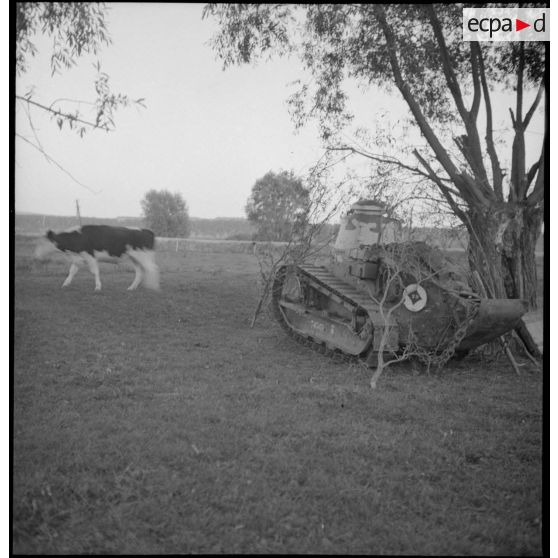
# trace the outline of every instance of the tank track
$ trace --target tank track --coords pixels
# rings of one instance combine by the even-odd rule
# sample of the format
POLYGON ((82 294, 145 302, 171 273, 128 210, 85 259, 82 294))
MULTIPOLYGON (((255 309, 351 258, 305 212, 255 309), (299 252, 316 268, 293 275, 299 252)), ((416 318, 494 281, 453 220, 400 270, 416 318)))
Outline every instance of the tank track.
MULTIPOLYGON (((297 275, 302 276, 311 287, 323 293, 352 310, 359 309, 367 313, 373 324, 374 316, 378 316, 378 308, 368 296, 343 282, 325 268, 311 265, 296 266, 297 275)), ((313 337, 303 335, 292 329, 285 319, 280 307, 280 300, 283 283, 288 271, 292 266, 287 265, 280 268, 277 273, 272 292, 272 306, 274 315, 281 326, 289 336, 299 343, 320 353, 333 358, 338 361, 363 364, 374 350, 372 345, 360 355, 349 354, 337 348, 328 347, 324 342, 316 341, 313 337)))

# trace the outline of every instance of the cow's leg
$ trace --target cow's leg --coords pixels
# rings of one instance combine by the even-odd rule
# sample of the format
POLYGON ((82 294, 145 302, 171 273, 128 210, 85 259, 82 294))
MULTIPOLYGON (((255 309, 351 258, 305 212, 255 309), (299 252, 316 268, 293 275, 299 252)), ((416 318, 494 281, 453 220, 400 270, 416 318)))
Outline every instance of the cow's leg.
POLYGON ((100 291, 102 287, 100 279, 99 268, 96 258, 88 254, 84 256, 88 264, 90 271, 94 275, 95 279, 95 291, 100 291))
POLYGON ((141 282, 142 281, 143 273, 142 268, 131 256, 130 259, 134 267, 135 271, 135 276, 134 280, 130 286, 129 285, 128 290, 135 290, 141 282))
POLYGON ((72 260, 71 267, 70 265, 69 273, 62 285, 62 287, 66 287, 67 286, 72 282, 73 278, 79 269, 78 261, 76 260, 72 260))

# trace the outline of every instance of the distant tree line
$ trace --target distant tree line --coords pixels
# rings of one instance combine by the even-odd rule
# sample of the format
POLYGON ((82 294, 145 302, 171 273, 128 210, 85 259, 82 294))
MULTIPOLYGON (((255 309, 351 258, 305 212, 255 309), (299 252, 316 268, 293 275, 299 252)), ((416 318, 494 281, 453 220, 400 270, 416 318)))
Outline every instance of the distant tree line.
MULTIPOLYGON (((243 241, 254 240, 255 234, 255 227, 246 218, 202 218, 190 217, 191 229, 190 238, 229 240, 238 240, 243 241)), ((60 231, 78 224, 76 216, 60 216, 36 214, 15 214, 15 233, 34 234, 43 234, 49 229, 60 231)), ((105 224, 119 226, 145 227, 142 217, 95 218, 86 216, 82 218, 82 224, 105 224)), ((435 244, 444 244, 440 234, 449 233, 449 230, 439 231, 420 227, 415 229, 413 238, 417 240, 426 240, 435 244)), ((466 232, 451 244, 447 243, 442 248, 456 248, 467 244, 466 232)), ((338 229, 338 224, 324 225, 323 237, 334 237, 338 229)), ((537 244, 537 251, 543 251, 543 234, 537 244)))
MULTIPOLYGON (((244 218, 202 218, 190 217, 190 238, 224 239, 237 240, 252 240, 255 228, 244 218)), ((43 234, 49 229, 60 231, 78 225, 77 217, 35 214, 15 214, 15 233, 34 234, 43 234)), ((81 216, 82 224, 104 224, 116 226, 145 227, 146 225, 142 217, 134 217, 100 218, 81 216)))

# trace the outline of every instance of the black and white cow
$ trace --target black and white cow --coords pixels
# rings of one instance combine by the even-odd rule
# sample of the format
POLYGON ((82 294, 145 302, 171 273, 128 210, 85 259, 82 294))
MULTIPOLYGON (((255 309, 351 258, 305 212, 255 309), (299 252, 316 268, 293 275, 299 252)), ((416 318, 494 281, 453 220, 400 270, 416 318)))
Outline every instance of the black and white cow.
POLYGON ((135 290, 141 282, 150 289, 159 289, 159 270, 154 257, 154 233, 147 229, 141 229, 103 225, 86 225, 62 232, 57 234, 49 230, 36 246, 35 257, 39 259, 44 259, 51 253, 60 251, 68 257, 71 263, 69 273, 62 286, 65 287, 70 284, 82 263, 87 263, 91 272, 95 277, 95 290, 99 291, 101 287, 98 261, 105 262, 117 263, 124 258, 130 261, 134 266, 136 275, 128 290, 135 290))

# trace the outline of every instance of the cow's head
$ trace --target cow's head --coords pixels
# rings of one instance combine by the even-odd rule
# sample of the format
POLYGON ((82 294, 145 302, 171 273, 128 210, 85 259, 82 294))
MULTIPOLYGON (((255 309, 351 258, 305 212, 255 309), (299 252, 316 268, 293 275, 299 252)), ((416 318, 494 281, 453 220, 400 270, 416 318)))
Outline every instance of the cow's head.
POLYGON ((58 250, 57 246, 55 242, 55 234, 50 229, 43 238, 42 236, 37 242, 34 254, 35 259, 39 260, 43 260, 48 259, 49 256, 58 250))

